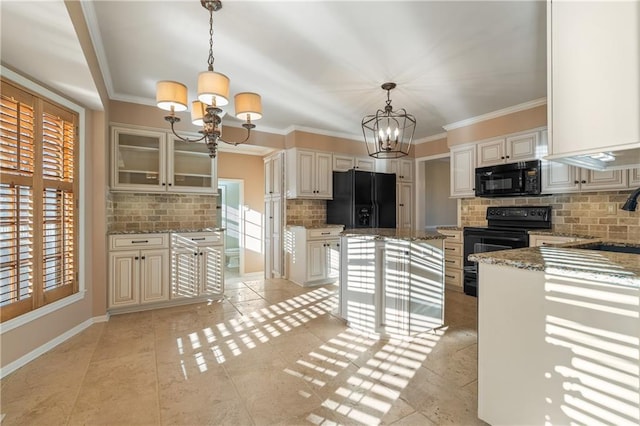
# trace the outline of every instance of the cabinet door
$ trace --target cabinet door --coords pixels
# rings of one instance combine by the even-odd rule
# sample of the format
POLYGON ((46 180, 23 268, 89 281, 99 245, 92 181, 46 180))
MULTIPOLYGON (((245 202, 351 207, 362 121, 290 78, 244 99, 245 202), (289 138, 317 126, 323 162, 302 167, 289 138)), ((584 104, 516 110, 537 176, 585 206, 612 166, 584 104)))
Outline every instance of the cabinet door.
POLYGON ((482 142, 477 144, 477 167, 483 167, 492 165, 505 163, 506 156, 505 147, 505 139, 503 138, 482 142))
POLYGON ((442 247, 436 245, 432 245, 426 242, 412 242, 410 253, 411 258, 410 265, 411 282, 409 300, 409 332, 413 334, 426 331, 442 325, 444 321, 444 295, 443 280, 444 268, 442 247))
POLYGON ((597 171, 585 169, 581 169, 581 190, 584 191, 608 189, 627 189, 627 176, 628 174, 626 170, 617 170, 597 171))
POLYGON ((109 254, 109 307, 119 307, 138 304, 140 299, 139 289, 140 265, 140 255, 138 250, 130 251, 113 252, 109 254))
POLYGON ((409 261, 409 246, 408 242, 401 240, 388 240, 384 246, 384 265, 381 283, 379 284, 383 299, 382 322, 386 332, 406 334, 408 332, 409 320, 409 292, 410 284, 409 261))
POLYGON ((307 281, 314 281, 326 278, 327 274, 327 266, 326 262, 327 252, 327 242, 323 240, 319 241, 312 241, 307 243, 307 281))
POLYGON ((409 160, 391 159, 387 161, 386 167, 387 173, 395 173, 396 175, 397 181, 409 182, 413 182, 413 162, 409 160))
POLYGON ((326 272, 327 278, 334 279, 339 279, 340 261, 340 239, 333 239, 331 240, 327 240, 326 255, 326 272))
POLYGON ((297 151, 296 156, 297 156, 296 161, 297 169, 296 173, 297 179, 297 196, 300 198, 304 197, 311 198, 315 197, 315 152, 297 151))
POLYGON ((548 69, 551 154, 565 154, 583 151, 599 152, 624 144, 629 148, 640 139, 640 64, 637 57, 640 50, 640 19, 640 2, 636 1, 552 1, 547 3, 550 23, 547 27, 549 48, 548 69))
POLYGON ((355 167, 355 160, 353 156, 339 155, 335 154, 333 157, 333 171, 347 171, 355 167))
POLYGON ((543 194, 551 194, 571 192, 577 192, 580 190, 579 175, 579 169, 573 166, 568 165, 552 161, 546 161, 542 160, 542 190, 543 194))
POLYGON ((397 228, 402 229, 412 229, 412 213, 413 209, 412 204, 413 188, 413 184, 409 183, 397 183, 397 228))
POLYGON ((635 187, 636 185, 640 185, 640 168, 637 168, 629 170, 629 180, 628 185, 632 187, 635 187))
POLYGON ((199 254, 194 248, 174 248, 172 251, 172 285, 171 298, 193 297, 199 295, 199 288, 200 274, 198 266, 198 260, 199 254))
POLYGON ((201 273, 201 294, 220 294, 223 292, 224 276, 224 249, 222 245, 217 245, 215 246, 201 246, 199 249, 199 258, 201 273))
POLYGON ((282 152, 268 158, 266 158, 264 162, 265 195, 270 196, 280 196, 282 192, 282 183, 283 165, 282 152))
POLYGON ((140 252, 140 284, 141 298, 140 303, 145 303, 169 300, 169 257, 168 250, 144 250, 140 252))
POLYGON ((272 266, 273 276, 277 278, 284 276, 283 259, 282 238, 283 228, 282 224, 283 214, 282 198, 274 198, 271 200, 272 222, 271 236, 272 250, 272 266))
POLYGON ((375 172, 375 160, 372 158, 355 158, 355 166, 354 164, 355 169, 363 171, 375 172))
POLYGON ((111 173, 111 184, 113 190, 138 190, 146 192, 162 192, 166 190, 167 176, 165 168, 166 162, 166 137, 165 133, 146 130, 112 127, 111 173))
POLYGON ((451 197, 473 197, 475 194, 475 178, 476 156, 475 145, 451 150, 451 165, 450 169, 451 177, 451 197))
POLYGON ((379 302, 376 298, 377 277, 381 267, 378 262, 380 249, 373 238, 352 238, 342 237, 341 242, 341 260, 340 311, 343 318, 349 322, 349 326, 357 329, 366 330, 375 329, 377 325, 376 312, 376 306, 379 302))
POLYGON ((216 163, 215 159, 210 158, 208 148, 203 142, 193 143, 186 142, 173 138, 169 140, 168 149, 168 162, 167 166, 169 178, 167 184, 167 190, 171 192, 217 193, 217 180, 216 163))
POLYGON ((523 134, 506 138, 506 151, 505 162, 508 163, 512 162, 533 160, 543 155, 543 152, 539 153, 537 152, 539 144, 539 136, 538 132, 533 132, 531 133, 523 134))
POLYGON ((332 198, 332 154, 316 153, 315 172, 315 196, 319 198, 325 198, 329 199, 332 198))

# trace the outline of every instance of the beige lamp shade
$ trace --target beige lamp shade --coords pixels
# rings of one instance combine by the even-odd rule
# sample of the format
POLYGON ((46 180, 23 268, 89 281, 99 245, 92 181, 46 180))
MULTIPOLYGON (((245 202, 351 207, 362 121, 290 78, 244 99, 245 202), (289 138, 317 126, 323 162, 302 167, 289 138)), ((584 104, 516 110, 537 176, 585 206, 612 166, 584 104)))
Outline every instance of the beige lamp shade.
POLYGON ((156 101, 159 108, 169 111, 173 110, 176 111, 185 111, 187 108, 187 87, 180 83, 173 81, 159 81, 156 86, 156 101))
POLYGON ((201 102, 197 100, 192 102, 191 117, 193 124, 199 126, 203 126, 204 124, 203 118, 206 112, 206 105, 201 102))
POLYGON ((243 120, 248 119, 252 121, 262 118, 262 108, 260 95, 250 92, 243 92, 235 95, 234 102, 235 100, 235 109, 236 117, 243 120))
POLYGON ((220 107, 228 104, 229 90, 229 78, 223 74, 212 71, 206 71, 200 73, 198 77, 197 89, 199 101, 208 105, 214 105, 220 107))

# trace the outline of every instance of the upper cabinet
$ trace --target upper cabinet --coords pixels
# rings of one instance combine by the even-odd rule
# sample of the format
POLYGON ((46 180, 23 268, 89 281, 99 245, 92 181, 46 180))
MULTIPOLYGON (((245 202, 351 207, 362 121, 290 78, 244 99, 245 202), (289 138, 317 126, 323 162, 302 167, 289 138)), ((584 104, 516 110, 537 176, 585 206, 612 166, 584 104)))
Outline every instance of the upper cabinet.
POLYGON ((329 153, 292 148, 286 151, 286 183, 287 187, 286 198, 311 199, 331 199, 333 190, 332 183, 332 154, 329 153))
POLYGON ((277 197, 282 194, 283 170, 283 161, 284 153, 282 151, 264 158, 265 188, 265 196, 277 197))
POLYGON ((540 141, 539 132, 536 131, 484 141, 477 144, 477 167, 482 167, 515 162, 532 160, 538 158, 542 155, 540 141))
POLYGON ((476 157, 476 144, 463 145, 451 147, 450 152, 451 197, 475 197, 475 179, 476 157))
POLYGON ((637 148, 640 140, 640 32, 640 1, 602 1, 598 2, 550 1, 547 9, 548 49, 548 98, 549 152, 552 156, 637 148))
POLYGON ((396 178, 398 182, 413 182, 414 178, 413 166, 414 160, 396 159, 383 160, 381 168, 378 172, 391 173, 396 174, 396 178))
POLYGON ((341 154, 333 154, 333 171, 347 171, 351 169, 374 172, 375 170, 375 162, 376 160, 370 157, 355 157, 347 155, 341 154))
POLYGON ((165 192, 217 194, 217 181, 216 160, 210 158, 205 143, 184 142, 164 132, 140 128, 112 126, 111 145, 111 190, 118 191, 165 192))

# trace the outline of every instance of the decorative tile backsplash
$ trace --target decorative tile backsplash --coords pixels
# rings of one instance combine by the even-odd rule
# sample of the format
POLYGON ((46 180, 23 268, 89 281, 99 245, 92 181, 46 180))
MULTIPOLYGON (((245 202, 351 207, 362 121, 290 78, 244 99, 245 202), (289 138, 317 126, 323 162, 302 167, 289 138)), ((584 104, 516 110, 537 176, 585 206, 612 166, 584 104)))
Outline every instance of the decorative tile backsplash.
POLYGON ((189 194, 160 194, 138 193, 122 193, 117 192, 108 194, 107 203, 107 232, 139 231, 196 230, 216 226, 216 209, 217 197, 211 195, 189 194))
POLYGON ((287 200, 286 205, 286 217, 287 225, 314 226, 322 225, 326 224, 326 200, 287 200))
POLYGON ((488 206, 523 205, 552 205, 552 223, 554 231, 563 233, 633 241, 640 241, 640 211, 628 212, 619 209, 631 193, 626 191, 593 192, 587 193, 563 194, 539 197, 515 198, 483 198, 461 199, 461 212, 462 226, 486 226, 486 210, 488 206), (613 213, 609 213, 609 207, 613 207, 613 213))

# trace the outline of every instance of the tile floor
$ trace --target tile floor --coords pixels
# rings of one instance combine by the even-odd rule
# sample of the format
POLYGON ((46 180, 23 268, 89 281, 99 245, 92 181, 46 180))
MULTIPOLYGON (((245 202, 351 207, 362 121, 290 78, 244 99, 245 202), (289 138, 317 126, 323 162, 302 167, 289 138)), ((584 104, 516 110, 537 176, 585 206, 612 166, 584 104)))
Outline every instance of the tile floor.
POLYGON ((382 340, 353 331, 332 315, 337 303, 336 286, 303 288, 284 280, 255 280, 228 284, 222 301, 112 316, 109 322, 92 326, 2 380, 0 412, 3 416, 2 425, 108 425, 161 424, 206 425, 382 424, 405 425, 481 424, 476 415, 477 362, 476 299, 453 291, 446 294, 446 327, 413 338, 382 340))

